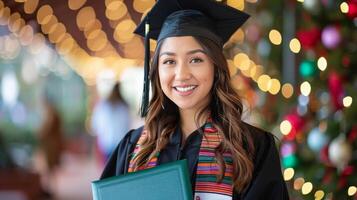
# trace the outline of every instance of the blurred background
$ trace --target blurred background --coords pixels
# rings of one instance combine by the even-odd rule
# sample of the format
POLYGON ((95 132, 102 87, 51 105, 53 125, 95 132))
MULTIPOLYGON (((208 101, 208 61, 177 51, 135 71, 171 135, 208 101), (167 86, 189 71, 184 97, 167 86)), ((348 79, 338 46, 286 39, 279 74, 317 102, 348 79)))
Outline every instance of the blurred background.
MULTIPOLYGON (((46 199, 71 200, 92 199, 90 181, 97 180, 112 149, 126 132, 143 124, 138 114, 142 88, 144 47, 142 39, 132 33, 141 18, 154 4, 156 0, 107 0, 103 1, 71 0, 54 1, 46 0, 0 0, 0 187, 0 199, 19 200, 46 199)), ((244 98, 245 108, 244 120, 274 133, 279 139, 278 143, 284 177, 288 186, 291 199, 353 199, 357 199, 357 41, 357 0, 220 0, 224 3, 251 14, 250 20, 234 34, 224 49, 229 65, 234 86, 244 98)), ((155 48, 155 41, 151 41, 151 51, 155 48)))

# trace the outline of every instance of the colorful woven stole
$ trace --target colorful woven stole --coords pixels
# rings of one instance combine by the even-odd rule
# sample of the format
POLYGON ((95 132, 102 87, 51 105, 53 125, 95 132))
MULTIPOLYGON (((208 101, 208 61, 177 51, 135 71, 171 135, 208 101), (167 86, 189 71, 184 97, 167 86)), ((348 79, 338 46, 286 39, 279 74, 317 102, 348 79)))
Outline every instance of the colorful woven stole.
MULTIPOLYGON (((215 129, 209 120, 204 126, 204 136, 203 136, 199 152, 198 162, 196 174, 196 179, 194 200, 232 200, 232 195, 233 189, 232 180, 233 170, 232 157, 230 151, 223 154, 226 169, 224 177, 221 183, 217 183, 217 176, 219 173, 219 166, 215 158, 215 148, 219 145, 222 140, 218 134, 217 129, 215 129)), ((140 151, 140 146, 146 137, 148 133, 144 130, 139 140, 133 153, 133 156, 130 162, 128 172, 133 172, 133 161, 136 154, 140 151)), ((140 167, 139 170, 156 167, 159 154, 152 159, 150 161, 147 166, 140 167)))

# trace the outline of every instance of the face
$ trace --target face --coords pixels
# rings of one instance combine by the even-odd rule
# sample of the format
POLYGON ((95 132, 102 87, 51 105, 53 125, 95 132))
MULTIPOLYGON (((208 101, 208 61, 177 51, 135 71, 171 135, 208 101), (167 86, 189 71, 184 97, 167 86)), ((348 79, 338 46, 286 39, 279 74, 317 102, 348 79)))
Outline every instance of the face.
POLYGON ((158 64, 160 85, 165 95, 178 106, 180 110, 190 109, 196 111, 207 105, 210 100, 210 91, 212 87, 214 78, 214 64, 197 41, 192 36, 186 36, 184 37, 172 37, 166 38, 161 47, 158 64))

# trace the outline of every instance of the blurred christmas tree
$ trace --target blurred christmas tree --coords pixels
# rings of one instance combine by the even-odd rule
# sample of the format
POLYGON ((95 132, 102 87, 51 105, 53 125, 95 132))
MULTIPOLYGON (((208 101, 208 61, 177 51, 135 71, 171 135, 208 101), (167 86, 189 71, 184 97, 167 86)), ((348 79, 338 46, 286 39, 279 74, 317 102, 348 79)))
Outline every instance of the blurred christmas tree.
POLYGON ((296 24, 295 39, 290 40, 289 46, 291 51, 296 53, 296 62, 295 105, 288 111, 284 110, 285 114, 280 119, 280 129, 283 134, 281 149, 282 162, 284 169, 284 176, 291 189, 292 199, 357 199, 356 189, 357 183, 357 108, 356 104, 357 92, 357 0, 346 1, 336 0, 304 0, 300 2, 294 2, 286 4, 294 6, 296 18, 296 24))

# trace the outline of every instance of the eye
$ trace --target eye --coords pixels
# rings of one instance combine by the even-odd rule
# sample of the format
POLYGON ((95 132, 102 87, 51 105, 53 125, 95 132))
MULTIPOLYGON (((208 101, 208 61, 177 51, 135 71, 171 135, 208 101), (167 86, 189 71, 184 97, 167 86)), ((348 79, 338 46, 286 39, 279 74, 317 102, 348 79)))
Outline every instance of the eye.
POLYGON ((163 64, 167 65, 171 65, 175 63, 175 61, 171 59, 167 59, 169 60, 165 60, 164 59, 163 64))
POLYGON ((189 62, 194 63, 199 63, 203 62, 203 59, 199 58, 194 58, 189 62))

